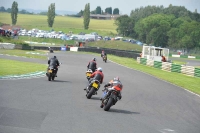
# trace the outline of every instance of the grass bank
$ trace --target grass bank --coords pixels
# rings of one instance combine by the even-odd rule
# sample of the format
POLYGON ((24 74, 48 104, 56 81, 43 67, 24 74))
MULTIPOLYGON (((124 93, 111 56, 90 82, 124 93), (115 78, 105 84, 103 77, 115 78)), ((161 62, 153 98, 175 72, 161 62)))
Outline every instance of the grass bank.
POLYGON ((12 60, 4 59, 0 59, 0 65, 1 63, 0 70, 0 76, 13 75, 19 75, 28 73, 33 72, 42 71, 46 71, 47 66, 43 64, 34 63, 24 62, 12 60))
MULTIPOLYGON (((89 33, 93 32, 97 32, 101 35, 105 35, 103 36, 115 34, 117 33, 116 30, 117 26, 115 25, 114 24, 114 20, 103 20, 91 19, 90 22, 89 28, 88 30, 84 30, 83 25, 83 18, 70 17, 66 16, 57 16, 55 17, 53 27, 51 28, 48 27, 47 18, 47 16, 45 15, 34 15, 22 14, 18 14, 17 23, 16 25, 22 26, 23 28, 28 29, 37 28, 41 30, 49 30, 53 29, 56 31, 62 31, 66 33, 70 33, 68 32, 71 31, 76 34, 82 32, 89 33)), ((2 13, 1 11, 0 16, 1 23, 11 24, 12 21, 11 20, 10 13, 2 13)))
POLYGON ((141 51, 142 51, 142 46, 139 45, 126 42, 113 40, 111 41, 112 40, 108 41, 100 40, 101 41, 91 42, 86 45, 88 46, 97 47, 108 48, 113 49, 126 50, 141 51))

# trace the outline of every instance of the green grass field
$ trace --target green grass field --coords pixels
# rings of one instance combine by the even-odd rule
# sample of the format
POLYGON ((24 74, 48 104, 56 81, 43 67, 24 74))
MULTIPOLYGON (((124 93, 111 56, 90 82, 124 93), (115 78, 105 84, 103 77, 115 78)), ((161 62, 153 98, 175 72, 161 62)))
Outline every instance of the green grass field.
POLYGON ((4 59, 0 59, 0 65, 1 63, 0 69, 1 67, 0 72, 0 76, 13 75, 17 75, 24 74, 32 72, 42 71, 46 71, 47 66, 43 64, 34 63, 24 62, 12 60, 4 59))
MULTIPOLYGON (((114 25, 114 20, 101 20, 91 19, 90 22, 89 28, 88 30, 84 30, 83 25, 83 18, 79 18, 63 16, 56 16, 54 20, 54 24, 52 28, 49 27, 48 26, 47 20, 47 16, 43 15, 34 15, 18 14, 17 23, 16 25, 22 26, 24 28, 29 30, 33 28, 37 28, 41 30, 50 30, 53 28, 56 31, 62 31, 66 33, 69 33, 69 31, 73 31, 73 33, 78 34, 76 33, 85 32, 85 33, 98 32, 100 36, 101 35, 111 35, 112 33, 116 34, 116 25, 114 25)), ((11 17, 10 13, 4 13, 0 12, 0 22, 2 23, 11 24, 11 17)))

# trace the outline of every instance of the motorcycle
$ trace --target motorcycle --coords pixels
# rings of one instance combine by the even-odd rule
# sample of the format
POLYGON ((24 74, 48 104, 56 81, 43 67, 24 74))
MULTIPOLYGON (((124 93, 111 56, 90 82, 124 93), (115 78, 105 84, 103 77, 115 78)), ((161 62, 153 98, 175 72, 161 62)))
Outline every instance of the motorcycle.
POLYGON ((49 51, 50 53, 54 53, 53 49, 50 49, 49 51))
POLYGON ((88 80, 89 82, 90 79, 91 74, 92 76, 93 71, 90 69, 89 68, 86 72, 86 77, 88 80))
POLYGON ((106 64, 107 60, 107 56, 105 55, 101 58, 103 58, 103 62, 104 60, 106 64))
MULTIPOLYGON (((47 70, 46 76, 48 77, 48 81, 54 80, 56 76, 56 70, 53 66, 49 66, 47 70)), ((57 70, 59 67, 60 66, 57 66, 57 70)), ((61 62, 60 65, 62 64, 61 62)))
POLYGON ((113 89, 108 92, 104 91, 104 95, 106 95, 106 93, 109 93, 107 97, 106 98, 102 100, 100 107, 105 109, 104 110, 104 111, 108 111, 111 107, 112 106, 116 104, 119 99, 118 97, 118 93, 120 93, 120 92, 114 89, 113 89))
POLYGON ((97 95, 97 91, 99 90, 100 86, 100 82, 97 80, 93 80, 89 85, 86 90, 86 96, 89 100, 92 96, 93 95, 97 95))
POLYGON ((54 80, 56 75, 56 69, 51 66, 50 67, 49 66, 46 74, 48 78, 49 81, 54 80))

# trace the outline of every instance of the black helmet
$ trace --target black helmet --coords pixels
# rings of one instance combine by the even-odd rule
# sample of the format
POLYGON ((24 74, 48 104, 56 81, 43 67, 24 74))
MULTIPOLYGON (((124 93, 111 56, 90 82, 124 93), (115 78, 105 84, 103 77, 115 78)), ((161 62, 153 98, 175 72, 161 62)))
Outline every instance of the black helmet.
POLYGON ((56 58, 56 56, 53 57, 56 58))

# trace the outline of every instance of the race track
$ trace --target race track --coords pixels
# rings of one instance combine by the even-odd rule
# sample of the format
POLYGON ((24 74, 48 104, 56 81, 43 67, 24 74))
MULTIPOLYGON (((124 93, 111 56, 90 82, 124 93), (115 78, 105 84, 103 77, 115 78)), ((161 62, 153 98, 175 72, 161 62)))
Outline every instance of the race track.
MULTIPOLYGON (((105 76, 103 84, 98 92, 99 93, 88 100, 85 96, 86 92, 82 89, 87 85, 87 80, 85 77, 86 65, 94 56, 81 53, 65 52, 60 52, 48 55, 50 56, 56 55, 62 64, 58 72, 58 76, 55 81, 49 82, 46 77, 29 79, 9 80, 0 80, 0 133, 200 133, 200 97, 171 84, 144 73, 121 66, 111 62, 105 63, 101 60, 100 55, 97 57, 97 65, 103 68, 104 76, 105 76), (119 76, 124 86, 121 100, 107 112, 100 108, 100 98, 102 94, 103 85, 115 76, 119 76)), ((47 62, 35 59, 29 59, 17 57, 11 57, 1 56, 1 58, 12 58, 18 60, 42 63, 46 63, 47 62)))

